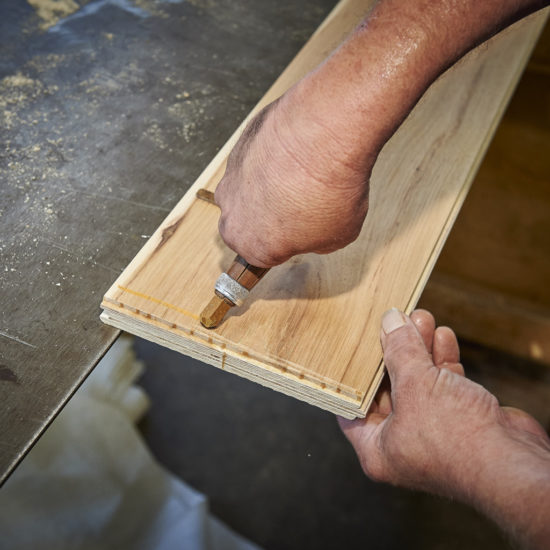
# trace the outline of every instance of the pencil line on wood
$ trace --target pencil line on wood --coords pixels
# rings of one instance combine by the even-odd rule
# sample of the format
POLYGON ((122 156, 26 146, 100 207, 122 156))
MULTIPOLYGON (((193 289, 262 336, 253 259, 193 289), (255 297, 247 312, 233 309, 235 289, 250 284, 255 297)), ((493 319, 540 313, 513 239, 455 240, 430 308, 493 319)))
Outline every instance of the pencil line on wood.
POLYGON ((199 315, 193 313, 180 307, 140 292, 124 287, 120 285, 117 285, 119 289, 123 291, 141 298, 145 299, 174 310, 195 320, 199 320, 199 315))

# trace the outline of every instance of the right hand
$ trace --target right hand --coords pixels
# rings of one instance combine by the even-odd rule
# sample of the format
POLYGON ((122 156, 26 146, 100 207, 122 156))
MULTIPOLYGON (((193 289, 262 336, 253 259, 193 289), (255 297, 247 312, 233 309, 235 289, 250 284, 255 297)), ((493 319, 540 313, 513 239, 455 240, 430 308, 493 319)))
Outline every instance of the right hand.
POLYGON ((340 424, 356 451, 366 474, 372 479, 466 500, 465 494, 473 491, 472 483, 482 469, 497 463, 505 449, 516 444, 538 449, 550 458, 550 440, 544 429, 533 417, 518 409, 500 407, 496 397, 481 386, 466 378, 459 357, 459 347, 453 331, 446 327, 435 328, 434 317, 428 311, 418 310, 409 317, 396 310, 392 310, 384 315, 381 337, 391 388, 382 388, 366 418, 352 421, 340 420, 340 424), (486 463, 480 465, 480 458, 484 455, 486 463))
POLYGON ((249 124, 229 156, 226 172, 214 195, 222 213, 219 225, 220 234, 227 245, 252 264, 261 267, 270 267, 282 263, 294 255, 310 252, 329 253, 347 245, 358 237, 368 208, 368 184, 370 173, 378 152, 377 147, 370 151, 355 151, 349 147, 349 136, 343 137, 334 124, 317 116, 315 103, 302 97, 295 87, 277 101, 264 108, 249 124))
POLYGON ((496 398, 481 386, 465 378, 455 334, 447 327, 435 328, 434 316, 423 310, 414 311, 410 318, 395 310, 383 317, 381 339, 391 387, 383 386, 365 419, 347 420, 339 419, 341 427, 357 453, 364 471, 371 479, 446 496, 473 505, 493 519, 505 530, 530 548, 550 549, 550 440, 544 429, 533 417, 518 409, 500 406, 496 398))

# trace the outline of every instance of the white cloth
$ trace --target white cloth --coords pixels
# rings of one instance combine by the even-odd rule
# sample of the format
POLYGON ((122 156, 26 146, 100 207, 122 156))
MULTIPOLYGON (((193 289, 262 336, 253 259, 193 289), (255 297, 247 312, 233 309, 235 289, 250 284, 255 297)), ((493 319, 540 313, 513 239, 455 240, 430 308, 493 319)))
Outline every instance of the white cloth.
POLYGON ((209 515, 206 497, 183 483, 155 462, 133 424, 147 408, 149 401, 141 389, 131 385, 141 370, 133 358, 129 340, 119 340, 0 490, 0 547, 12 550, 86 550, 90 549, 145 550, 257 550, 256 546, 233 533, 218 520, 209 515))

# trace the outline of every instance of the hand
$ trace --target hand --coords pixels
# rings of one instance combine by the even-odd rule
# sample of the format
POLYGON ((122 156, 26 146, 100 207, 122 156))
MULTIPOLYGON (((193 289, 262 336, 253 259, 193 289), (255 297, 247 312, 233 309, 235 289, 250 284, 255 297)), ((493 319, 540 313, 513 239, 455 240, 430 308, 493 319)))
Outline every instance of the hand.
POLYGON ((220 233, 227 245, 251 263, 260 267, 271 267, 285 261, 294 255, 310 252, 328 253, 346 246, 358 236, 368 209, 368 180, 378 150, 355 152, 331 130, 330 123, 316 116, 314 101, 301 101, 299 90, 293 89, 279 100, 265 108, 248 125, 229 157, 226 171, 214 195, 222 213, 219 224, 220 233))
POLYGON ((391 389, 386 385, 381 388, 366 418, 350 421, 339 419, 340 425, 356 451, 366 474, 372 479, 470 501, 473 484, 482 468, 477 455, 482 454, 484 459, 490 460, 492 452, 502 456, 505 440, 512 440, 528 449, 537 448, 547 455, 550 451, 550 441, 545 431, 535 419, 518 409, 500 407, 496 398, 481 386, 464 377, 464 370, 459 361, 459 348, 454 333, 447 327, 435 328, 434 318, 428 311, 417 310, 409 318, 396 310, 390 310, 383 318, 381 338, 391 389))

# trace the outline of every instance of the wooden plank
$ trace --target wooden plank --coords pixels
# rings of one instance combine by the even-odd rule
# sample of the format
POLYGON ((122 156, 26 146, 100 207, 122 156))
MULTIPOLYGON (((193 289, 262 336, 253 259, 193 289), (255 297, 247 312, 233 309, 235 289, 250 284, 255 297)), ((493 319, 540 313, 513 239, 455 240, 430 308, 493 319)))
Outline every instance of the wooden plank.
MULTIPOLYGON (((364 416, 382 374, 379 324, 382 313, 392 305, 410 311, 416 302, 456 216, 485 149, 529 55, 543 20, 540 14, 515 25, 466 57, 433 85, 381 153, 372 176, 371 211, 357 242, 329 256, 308 255, 297 257, 271 271, 252 293, 245 306, 232 312, 221 326, 210 332, 201 326, 197 317, 210 298, 218 273, 228 267, 234 254, 225 247, 217 232, 218 208, 195 199, 196 188, 214 189, 223 172, 225 160, 242 127, 236 132, 107 293, 102 304, 104 321, 174 348, 347 417, 364 416)), ((362 18, 366 4, 358 0, 343 0, 253 111, 277 97, 313 66, 362 18)))

